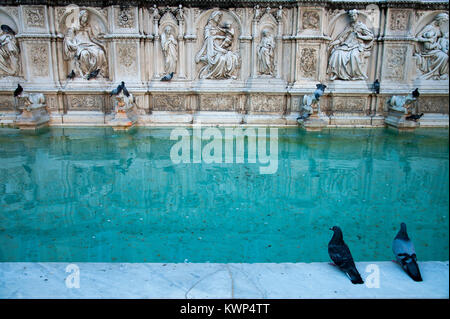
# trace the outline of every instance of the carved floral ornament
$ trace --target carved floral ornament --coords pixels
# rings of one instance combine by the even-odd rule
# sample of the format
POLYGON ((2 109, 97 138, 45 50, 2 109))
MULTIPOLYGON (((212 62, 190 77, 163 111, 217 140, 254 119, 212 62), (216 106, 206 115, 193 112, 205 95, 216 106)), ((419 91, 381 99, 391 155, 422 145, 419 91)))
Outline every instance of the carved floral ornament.
POLYGON ((34 27, 44 27, 45 20, 44 13, 44 8, 40 7, 26 7, 24 10, 25 15, 25 19, 27 26, 34 27))

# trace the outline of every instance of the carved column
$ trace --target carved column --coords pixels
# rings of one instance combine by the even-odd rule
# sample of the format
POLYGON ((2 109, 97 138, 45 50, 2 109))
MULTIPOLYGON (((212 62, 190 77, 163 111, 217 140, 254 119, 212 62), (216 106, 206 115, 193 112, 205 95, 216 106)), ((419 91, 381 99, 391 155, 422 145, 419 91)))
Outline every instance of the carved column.
POLYGON ((258 21, 260 17, 260 11, 259 6, 255 6, 254 11, 254 16, 252 22, 252 27, 251 34, 252 38, 251 47, 251 68, 250 77, 255 78, 257 75, 257 65, 256 61, 257 51, 257 42, 256 44, 257 33, 258 21))
POLYGON ((179 9, 177 10, 178 30, 178 63, 177 67, 178 71, 178 77, 181 78, 186 78, 185 73, 185 46, 184 39, 185 29, 184 12, 181 5, 179 5, 179 9))
POLYGON ((279 6, 279 8, 276 15, 277 25, 276 47, 276 78, 281 78, 282 53, 282 19, 283 13, 282 6, 279 6))
POLYGON ((156 78, 160 76, 158 65, 159 57, 160 40, 159 29, 159 21, 160 17, 159 12, 155 4, 153 11, 153 25, 154 23, 153 30, 154 41, 153 44, 153 64, 154 68, 153 77, 151 78, 156 78))

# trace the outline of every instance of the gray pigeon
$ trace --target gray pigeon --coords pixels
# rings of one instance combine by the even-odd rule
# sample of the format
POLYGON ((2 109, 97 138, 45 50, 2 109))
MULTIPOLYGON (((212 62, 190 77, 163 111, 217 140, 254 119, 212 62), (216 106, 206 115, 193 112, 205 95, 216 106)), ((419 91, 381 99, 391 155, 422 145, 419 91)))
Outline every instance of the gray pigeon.
POLYGON ((342 232, 339 226, 334 226, 329 229, 334 232, 333 236, 328 245, 328 249, 329 255, 332 260, 350 279, 353 284, 363 284, 364 282, 359 273, 356 267, 350 251, 348 247, 344 242, 342 232))
POLYGON ((169 81, 173 78, 174 72, 172 72, 168 74, 161 78, 161 81, 169 81))
POLYGON ((408 236, 405 223, 401 223, 400 230, 394 239, 392 246, 393 252, 396 257, 397 261, 402 267, 405 272, 415 281, 422 281, 422 279, 418 264, 417 263, 417 258, 415 253, 415 249, 413 243, 408 236))

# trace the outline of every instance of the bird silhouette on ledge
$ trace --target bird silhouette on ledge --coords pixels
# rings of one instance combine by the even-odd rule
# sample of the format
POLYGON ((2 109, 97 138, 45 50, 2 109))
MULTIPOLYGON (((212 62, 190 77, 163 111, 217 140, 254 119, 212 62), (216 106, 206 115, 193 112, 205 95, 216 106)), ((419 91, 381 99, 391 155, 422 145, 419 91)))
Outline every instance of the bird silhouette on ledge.
POLYGON ((161 81, 169 81, 173 78, 174 72, 170 72, 172 73, 168 74, 161 78, 161 81))
POLYGON ((90 73, 89 74, 87 77, 87 80, 89 80, 97 77, 100 71, 100 69, 98 69, 90 73))
POLYGON ((23 89, 21 85, 19 83, 18 85, 14 92, 14 97, 20 96, 23 91, 23 89))
POLYGON ((416 122, 425 114, 423 113, 419 114, 413 114, 406 117, 405 119, 408 120, 416 122))

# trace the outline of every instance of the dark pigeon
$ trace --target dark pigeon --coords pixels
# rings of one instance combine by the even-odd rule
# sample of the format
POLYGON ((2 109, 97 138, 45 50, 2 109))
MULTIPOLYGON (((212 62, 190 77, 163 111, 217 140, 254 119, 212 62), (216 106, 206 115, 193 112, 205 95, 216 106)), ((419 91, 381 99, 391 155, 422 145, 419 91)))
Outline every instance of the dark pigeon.
POLYGON ((174 72, 170 72, 172 73, 168 74, 161 78, 161 81, 169 81, 173 78, 174 72))
POLYGON ((100 69, 98 69, 92 72, 87 76, 87 80, 89 80, 93 78, 96 78, 98 75, 100 71, 100 69))
POLYGON ((110 92, 110 96, 115 95, 117 95, 121 93, 124 87, 125 83, 122 81, 120 85, 116 86, 118 87, 114 89, 110 92))
POLYGON ((413 243, 408 236, 405 223, 401 223, 400 230, 394 239, 392 246, 393 252, 396 257, 397 261, 403 269, 413 280, 418 282, 422 281, 422 279, 418 264, 417 263, 417 259, 413 243))
POLYGON ((341 229, 337 226, 333 226, 330 230, 334 232, 333 236, 328 245, 328 249, 329 255, 332 260, 350 279, 353 284, 363 284, 364 282, 359 273, 356 267, 350 251, 348 247, 344 242, 342 233, 341 229))
POLYGON ((74 71, 75 70, 72 70, 67 77, 69 79, 74 79, 76 75, 74 71))
POLYGON ((319 83, 320 84, 316 84, 316 91, 314 93, 315 99, 318 101, 323 94, 327 86, 323 84, 319 83))
POLYGON ((301 120, 305 120, 309 118, 311 114, 309 113, 305 114, 304 114, 298 117, 297 116, 297 121, 301 119, 301 120))
POLYGON ((17 34, 7 25, 1 25, 1 27, 0 27, 2 31, 9 34, 13 35, 17 34))
POLYGON ((373 89, 377 95, 378 94, 380 93, 380 82, 378 80, 377 78, 373 84, 373 89))
POLYGON ((406 117, 406 120, 408 120, 416 122, 425 114, 423 113, 419 114, 413 114, 406 117))
POLYGON ((126 87, 125 88, 125 83, 123 83, 123 87, 122 87, 124 95, 127 97, 131 96, 130 95, 130 94, 126 87))
POLYGON ((419 97, 420 94, 418 88, 417 88, 412 92, 412 96, 415 98, 419 97))
POLYGON ((14 97, 20 96, 23 91, 23 89, 21 85, 19 83, 18 85, 14 92, 14 97))

